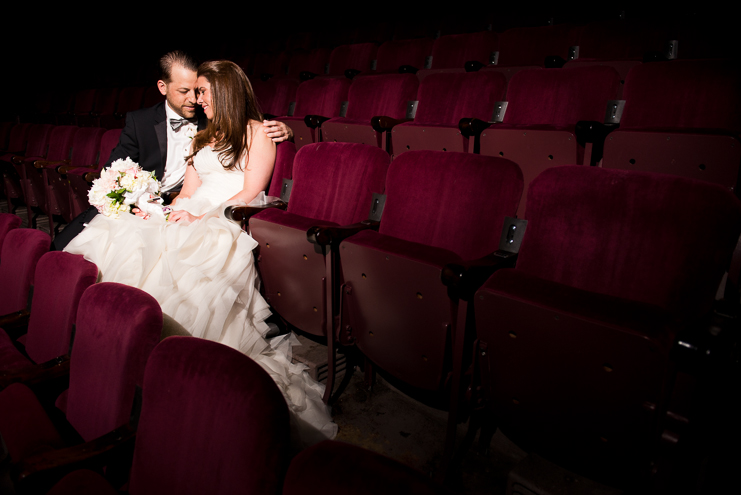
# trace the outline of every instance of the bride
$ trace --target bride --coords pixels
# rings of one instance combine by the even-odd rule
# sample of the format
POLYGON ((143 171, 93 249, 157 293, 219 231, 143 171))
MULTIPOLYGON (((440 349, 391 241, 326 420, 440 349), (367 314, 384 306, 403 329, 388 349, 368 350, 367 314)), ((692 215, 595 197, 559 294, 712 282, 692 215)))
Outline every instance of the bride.
POLYGON ((322 399, 323 387, 308 376, 303 365, 291 363, 291 346, 298 342, 292 334, 267 340, 263 337, 269 329, 264 321, 270 314, 269 307, 259 292, 259 283, 252 251, 258 244, 237 225, 224 217, 224 208, 231 204, 249 203, 265 190, 271 177, 276 155, 275 144, 262 130, 262 116, 258 110, 250 83, 241 69, 231 61, 211 61, 199 66, 197 85, 198 101, 209 121, 208 127, 193 138, 182 190, 167 221, 154 217, 123 215, 117 220, 99 214, 66 246, 65 251, 83 255, 99 267, 102 280, 123 283, 143 289, 158 300, 164 313, 176 321, 194 336, 219 342, 239 350, 258 362, 273 378, 285 397, 292 412, 293 427, 297 428, 303 444, 307 445, 336 435, 337 430, 322 399))

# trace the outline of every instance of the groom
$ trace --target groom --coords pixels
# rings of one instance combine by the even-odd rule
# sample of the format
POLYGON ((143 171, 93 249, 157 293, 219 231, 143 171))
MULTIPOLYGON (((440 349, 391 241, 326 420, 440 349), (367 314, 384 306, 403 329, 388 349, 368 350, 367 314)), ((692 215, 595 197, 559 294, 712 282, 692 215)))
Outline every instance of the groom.
MULTIPOLYGON (((157 83, 158 88, 167 100, 150 108, 129 112, 117 146, 113 150, 104 167, 109 167, 113 161, 129 157, 145 170, 152 171, 161 183, 162 195, 168 204, 181 189, 186 168, 185 158, 189 149, 191 140, 196 131, 205 129, 208 122, 203 114, 196 115, 196 96, 197 65, 193 59, 180 50, 166 53, 160 60, 160 79, 157 83)), ((52 244, 52 250, 62 250, 98 212, 95 207, 91 207, 76 218, 72 220, 66 228, 56 236, 52 244)), ((291 138, 292 133, 289 128, 277 122, 265 122, 265 131, 276 143, 291 138)))

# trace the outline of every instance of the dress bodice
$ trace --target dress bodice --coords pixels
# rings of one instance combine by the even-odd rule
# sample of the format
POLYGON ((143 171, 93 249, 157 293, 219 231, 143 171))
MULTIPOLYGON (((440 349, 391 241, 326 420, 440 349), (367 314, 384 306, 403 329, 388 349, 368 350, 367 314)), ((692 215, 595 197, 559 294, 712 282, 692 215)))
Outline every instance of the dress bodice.
POLYGON ((238 169, 226 170, 219 160, 219 153, 207 145, 195 155, 193 165, 201 181, 200 185, 188 200, 179 200, 176 205, 176 209, 184 209, 193 214, 199 215, 224 203, 243 189, 244 185, 244 172, 238 169))

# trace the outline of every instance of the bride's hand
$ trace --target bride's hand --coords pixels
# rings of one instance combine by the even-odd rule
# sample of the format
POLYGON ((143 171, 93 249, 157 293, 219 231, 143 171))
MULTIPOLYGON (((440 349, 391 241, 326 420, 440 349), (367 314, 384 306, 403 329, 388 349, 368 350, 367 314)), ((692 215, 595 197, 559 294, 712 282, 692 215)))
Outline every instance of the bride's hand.
POLYGON ((150 215, 142 211, 138 208, 132 208, 131 213, 132 213, 137 216, 146 220, 150 218, 150 215))
POLYGON ((171 212, 168 218, 168 222, 179 223, 184 222, 191 223, 202 218, 202 216, 198 217, 191 214, 184 210, 176 210, 171 212))

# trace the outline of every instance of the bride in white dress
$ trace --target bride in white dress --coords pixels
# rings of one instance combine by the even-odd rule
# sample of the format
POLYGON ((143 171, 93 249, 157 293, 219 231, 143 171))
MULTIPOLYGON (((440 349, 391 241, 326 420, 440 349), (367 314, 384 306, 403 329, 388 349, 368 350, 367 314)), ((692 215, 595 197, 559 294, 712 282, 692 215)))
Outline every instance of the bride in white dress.
POLYGON ((275 144, 261 129, 262 117, 257 110, 251 85, 240 68, 228 60, 203 63, 198 70, 198 102, 209 120, 209 128, 198 133, 193 140, 183 187, 167 222, 157 218, 123 215, 117 220, 98 214, 82 232, 67 245, 65 251, 83 255, 99 267, 103 281, 113 281, 141 288, 157 299, 165 313, 179 323, 194 336, 219 342, 239 350, 258 362, 273 378, 286 399, 302 444, 307 445, 336 435, 337 430, 322 399, 323 387, 308 376, 303 365, 291 363, 291 346, 298 342, 292 334, 267 340, 263 337, 269 328, 264 321, 270 314, 269 307, 259 292, 259 284, 252 251, 258 243, 223 215, 228 204, 248 203, 266 188, 271 176, 275 159, 275 144))

